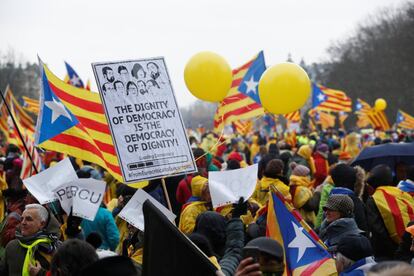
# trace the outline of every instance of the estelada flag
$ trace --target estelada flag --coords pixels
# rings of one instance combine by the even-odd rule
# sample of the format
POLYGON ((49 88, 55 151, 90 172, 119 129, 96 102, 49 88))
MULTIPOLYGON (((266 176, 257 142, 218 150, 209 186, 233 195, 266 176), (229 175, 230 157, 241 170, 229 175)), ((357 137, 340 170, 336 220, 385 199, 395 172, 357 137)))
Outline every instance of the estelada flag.
POLYGON ((50 150, 63 153, 100 165, 118 180, 122 182, 122 178, 120 169, 101 101, 97 93, 85 92, 86 90, 75 87, 64 82, 58 78, 40 61, 42 84, 41 95, 39 104, 40 108, 36 129, 35 142, 37 146, 50 150))
POLYGON ((277 192, 272 192, 268 204, 266 236, 274 239, 280 243, 284 249, 285 255, 285 275, 337 275, 335 261, 323 246, 321 241, 311 229, 305 223, 298 214, 294 215, 287 207, 284 202, 283 197, 277 192))
POLYGON ((347 96, 345 92, 338 90, 331 89, 314 83, 312 85, 312 108, 323 111, 334 112, 341 112, 339 111, 348 112, 352 112, 352 102, 351 98, 347 96))
POLYGON ((401 111, 403 110, 398 110, 397 114, 397 118, 396 123, 398 127, 408 129, 414 129, 414 117, 405 112, 401 111))
POLYGON ((219 133, 224 127, 234 121, 253 118, 254 117, 264 115, 264 110, 261 104, 258 92, 258 84, 261 76, 266 69, 263 51, 262 51, 248 62, 240 67, 233 70, 233 81, 230 90, 227 95, 218 106, 216 112, 214 119, 214 130, 219 133))

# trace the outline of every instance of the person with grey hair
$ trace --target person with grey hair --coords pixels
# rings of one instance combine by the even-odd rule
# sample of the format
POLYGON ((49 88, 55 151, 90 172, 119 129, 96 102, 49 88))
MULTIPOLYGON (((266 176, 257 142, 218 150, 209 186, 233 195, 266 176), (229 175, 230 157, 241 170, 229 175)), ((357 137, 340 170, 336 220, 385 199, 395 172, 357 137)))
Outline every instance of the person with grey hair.
POLYGON ((50 214, 46 208, 39 204, 30 204, 25 206, 21 219, 20 227, 16 231, 16 238, 8 243, 5 250, 5 256, 2 267, 1 275, 8 275, 12 276, 16 275, 45 275, 50 266, 50 261, 53 254, 60 244, 59 238, 60 234, 60 225, 54 216, 50 214))

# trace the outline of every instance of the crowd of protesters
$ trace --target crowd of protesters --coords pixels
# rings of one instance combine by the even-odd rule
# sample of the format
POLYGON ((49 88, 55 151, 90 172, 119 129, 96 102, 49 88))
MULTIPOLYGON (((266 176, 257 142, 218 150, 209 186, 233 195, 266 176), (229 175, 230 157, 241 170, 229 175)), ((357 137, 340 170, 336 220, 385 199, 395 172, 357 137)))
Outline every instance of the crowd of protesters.
MULTIPOLYGON (((177 216, 176 225, 210 260, 223 275, 282 275, 286 271, 284 250, 280 243, 266 236, 267 218, 267 207, 272 187, 277 190, 301 215, 308 225, 314 229, 336 262, 338 275, 414 275, 414 269, 411 265, 414 254, 414 164, 402 162, 391 168, 381 163, 368 170, 351 164, 363 148, 386 143, 412 143, 414 135, 406 133, 373 132, 369 134, 351 133, 330 130, 325 132, 267 137, 258 132, 245 136, 222 137, 212 133, 189 137, 198 170, 196 174, 166 177, 168 197, 164 194, 159 179, 149 181, 144 190, 166 207, 171 200, 172 210, 177 216), (251 198, 221 208, 213 208, 209 188, 208 172, 238 169, 258 163, 257 185, 251 198), (257 258, 243 254, 253 248, 259 251, 257 258)), ((134 187, 120 183, 101 168, 88 162, 71 158, 79 178, 103 179, 107 184, 107 196, 93 222, 64 213, 57 202, 42 207, 28 192, 19 177, 22 164, 17 146, 9 145, 0 163, 0 238, 1 275, 142 275, 144 233, 117 216, 136 191, 134 187)), ((44 153, 44 163, 48 167, 53 165, 63 157, 55 153, 44 153)))

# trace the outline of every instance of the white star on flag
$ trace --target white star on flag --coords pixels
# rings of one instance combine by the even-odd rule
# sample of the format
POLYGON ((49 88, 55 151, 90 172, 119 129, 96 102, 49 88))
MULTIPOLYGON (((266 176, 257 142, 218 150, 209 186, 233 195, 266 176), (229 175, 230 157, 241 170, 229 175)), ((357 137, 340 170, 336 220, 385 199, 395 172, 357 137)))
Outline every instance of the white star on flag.
POLYGON ((51 108, 52 114, 51 122, 52 124, 61 116, 62 116, 66 117, 72 121, 72 119, 70 115, 62 103, 57 101, 53 98, 53 101, 46 101, 45 104, 50 110, 51 108))
POLYGON ((288 248, 297 248, 298 250, 298 255, 297 262, 299 262, 302 257, 307 249, 310 248, 316 247, 316 245, 303 233, 303 229, 302 227, 298 227, 293 221, 292 223, 296 237, 289 243, 288 248))
POLYGON ((73 75, 71 79, 70 80, 70 81, 73 86, 77 86, 80 85, 80 79, 75 75, 73 75))
POLYGON ((322 94, 320 94, 317 96, 319 101, 321 102, 325 100, 325 96, 322 94))
POLYGON ((252 75, 250 79, 251 80, 245 81, 245 83, 247 87, 246 89, 246 93, 250 93, 248 92, 251 91, 255 94, 256 94, 256 88, 258 84, 259 83, 254 81, 254 77, 252 75))

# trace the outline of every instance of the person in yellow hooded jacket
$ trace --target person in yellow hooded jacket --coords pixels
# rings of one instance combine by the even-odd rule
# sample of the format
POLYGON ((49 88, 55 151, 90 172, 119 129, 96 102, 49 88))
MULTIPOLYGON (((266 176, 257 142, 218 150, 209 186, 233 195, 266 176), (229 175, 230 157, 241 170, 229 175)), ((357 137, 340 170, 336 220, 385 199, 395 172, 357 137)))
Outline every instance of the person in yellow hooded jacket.
POLYGON ((290 178, 290 184, 289 182, 290 189, 290 193, 292 197, 292 202, 293 206, 297 209, 305 221, 311 226, 315 225, 316 216, 314 210, 313 206, 310 206, 311 200, 312 202, 313 192, 312 183, 309 175, 310 169, 302 165, 299 165, 294 162, 290 164, 292 171, 290 178))
POLYGON ((291 196, 289 191, 289 187, 281 179, 283 178, 282 174, 283 174, 284 163, 278 159, 271 159, 266 165, 263 173, 263 177, 257 183, 253 197, 259 204, 263 206, 267 203, 269 196, 269 190, 271 185, 274 185, 277 190, 284 196, 286 200, 291 201, 291 196))
POLYGON ((194 229, 198 215, 209 210, 212 210, 211 199, 208 186, 208 179, 204 177, 200 176, 194 176, 191 181, 191 185, 192 197, 190 197, 186 204, 183 205, 180 217, 179 225, 179 229, 185 234, 191 234, 194 229))

